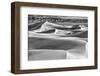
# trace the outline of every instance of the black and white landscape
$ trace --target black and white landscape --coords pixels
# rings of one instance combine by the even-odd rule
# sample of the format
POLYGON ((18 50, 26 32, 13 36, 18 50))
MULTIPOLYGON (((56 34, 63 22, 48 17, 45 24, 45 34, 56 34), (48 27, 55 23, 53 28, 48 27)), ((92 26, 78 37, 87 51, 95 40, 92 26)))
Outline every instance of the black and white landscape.
POLYGON ((28 15, 28 60, 49 60, 66 59, 80 59, 87 58, 88 56, 87 44, 88 42, 88 19, 87 17, 75 16, 61 16, 45 15, 28 15))

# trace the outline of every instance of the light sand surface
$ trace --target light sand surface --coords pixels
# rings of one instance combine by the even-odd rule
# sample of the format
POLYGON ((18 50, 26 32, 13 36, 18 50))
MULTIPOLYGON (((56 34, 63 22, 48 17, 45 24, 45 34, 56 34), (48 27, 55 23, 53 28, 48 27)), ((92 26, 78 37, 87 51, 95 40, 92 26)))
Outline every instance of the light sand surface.
POLYGON ((87 41, 84 40, 80 38, 68 37, 66 38, 65 36, 64 38, 60 37, 53 37, 51 38, 47 37, 47 38, 44 36, 39 36, 41 37, 34 36, 36 37, 29 37, 28 40, 29 57, 27 58, 30 60, 49 60, 64 59, 77 59, 86 58, 86 52, 87 54, 86 49, 86 47, 87 41))

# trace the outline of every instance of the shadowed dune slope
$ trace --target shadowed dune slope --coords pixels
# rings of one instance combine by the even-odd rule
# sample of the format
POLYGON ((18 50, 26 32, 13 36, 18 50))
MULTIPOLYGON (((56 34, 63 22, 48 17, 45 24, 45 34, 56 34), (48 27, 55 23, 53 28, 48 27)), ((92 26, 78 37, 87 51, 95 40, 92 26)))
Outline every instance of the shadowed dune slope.
POLYGON ((38 29, 42 26, 43 23, 46 23, 44 22, 37 22, 39 23, 35 23, 33 24, 28 26, 28 31, 30 31, 38 29))
POLYGON ((84 41, 83 43, 78 41, 72 40, 64 40, 50 39, 36 38, 28 38, 28 43, 29 45, 28 46, 29 50, 36 49, 56 49, 57 51, 57 49, 61 50, 65 50, 72 49, 72 48, 85 46, 85 45, 84 41))

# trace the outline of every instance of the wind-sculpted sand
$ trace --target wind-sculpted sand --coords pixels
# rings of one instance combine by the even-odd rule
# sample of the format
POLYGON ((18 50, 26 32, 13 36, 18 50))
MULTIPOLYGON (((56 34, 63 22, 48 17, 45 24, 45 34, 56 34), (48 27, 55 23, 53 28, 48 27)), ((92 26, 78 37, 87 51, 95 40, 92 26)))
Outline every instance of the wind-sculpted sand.
POLYGON ((86 27, 84 26, 85 29, 79 28, 79 25, 78 28, 74 28, 73 26, 65 26, 67 27, 60 25, 48 22, 43 22, 45 23, 39 23, 38 26, 40 27, 34 27, 38 29, 36 29, 29 27, 31 28, 29 32, 28 30, 28 51, 29 49, 28 56, 28 60, 48 60, 65 59, 76 59, 87 58, 87 51, 86 47, 87 43, 88 32, 86 27))
POLYGON ((29 60, 45 60, 60 59, 74 59, 72 58, 76 59, 75 58, 79 59, 82 58, 86 58, 86 47, 87 41, 83 40, 79 38, 67 37, 67 38, 65 37, 61 38, 63 37, 53 38, 49 38, 49 37, 47 38, 43 37, 45 38, 34 37, 30 37, 28 38, 28 42, 29 46, 28 44, 29 52, 29 60), (68 56, 67 54, 68 52, 68 56))

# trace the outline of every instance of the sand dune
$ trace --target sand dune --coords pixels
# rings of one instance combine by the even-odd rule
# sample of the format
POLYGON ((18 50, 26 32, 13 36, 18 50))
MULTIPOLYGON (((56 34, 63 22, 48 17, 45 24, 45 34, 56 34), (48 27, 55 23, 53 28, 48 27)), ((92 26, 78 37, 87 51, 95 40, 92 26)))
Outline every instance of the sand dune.
POLYGON ((87 30, 83 31, 85 30, 80 30, 72 29, 72 26, 68 27, 67 26, 65 27, 61 25, 56 24, 48 22, 43 22, 45 23, 40 23, 38 27, 34 26, 36 28, 32 28, 33 26, 29 28, 30 30, 28 32, 28 48, 29 52, 28 53, 28 59, 31 60, 48 60, 63 59, 76 59, 87 58, 87 51, 86 46, 87 42, 88 32, 87 30))
POLYGON ((45 60, 60 59, 76 59, 74 58, 78 59, 82 58, 86 58, 86 46, 87 42, 85 41, 78 40, 74 39, 76 40, 72 39, 73 40, 69 39, 65 39, 67 40, 59 39, 61 40, 57 39, 52 39, 38 38, 29 38, 28 41, 29 46, 27 47, 29 47, 29 51, 30 55, 29 56, 29 60, 45 60))
MULTIPOLYGON (((54 24, 54 23, 47 22, 47 21, 43 23, 43 22, 39 23, 36 24, 37 26, 29 26, 31 29, 29 32, 40 33, 40 34, 53 34, 53 35, 58 35, 58 36, 79 36, 80 34, 84 34, 85 33, 87 35, 86 32, 88 31, 86 29, 81 29, 81 28, 79 29, 79 27, 77 27, 75 28, 75 26, 73 27, 72 26, 69 26, 67 25, 68 26, 58 25, 58 24, 54 24), (35 28, 37 28, 36 30, 35 28), (34 27, 34 29, 33 28, 34 27), (33 29, 33 30, 32 29, 33 29), (35 30, 34 30, 35 29, 35 30)), ((86 37, 86 36, 85 37, 86 37)))

